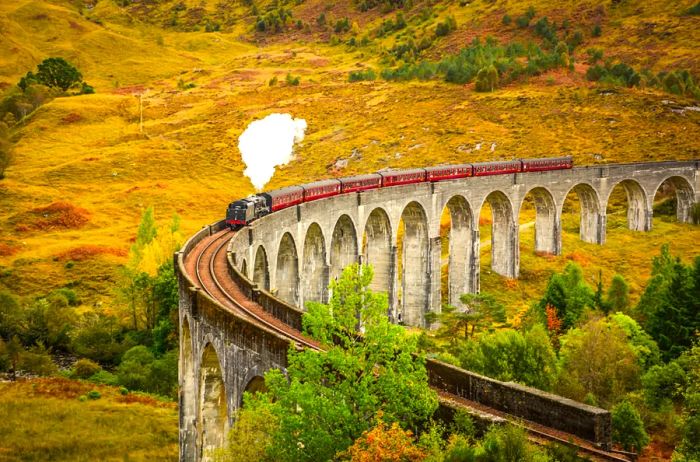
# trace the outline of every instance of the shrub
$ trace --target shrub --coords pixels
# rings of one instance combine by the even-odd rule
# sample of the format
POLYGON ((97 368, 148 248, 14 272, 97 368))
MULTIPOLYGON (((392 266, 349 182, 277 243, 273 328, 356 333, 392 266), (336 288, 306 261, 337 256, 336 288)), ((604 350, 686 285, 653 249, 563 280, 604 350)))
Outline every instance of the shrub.
POLYGON ((44 345, 39 345, 31 348, 29 351, 25 351, 20 354, 20 360, 17 368, 29 373, 44 376, 48 376, 56 374, 59 370, 53 361, 47 349, 42 346, 44 345))
POLYGON ((676 360, 665 365, 656 365, 652 367, 643 375, 641 379, 644 391, 645 403, 655 410, 658 410, 674 401, 679 401, 685 388, 687 380, 686 373, 676 360))
POLYGON ((277 84, 278 80, 277 76, 273 76, 269 81, 268 85, 271 86, 275 86, 277 84))
POLYGON ((689 15, 700 15, 700 2, 688 9, 686 13, 689 15))
POLYGON ((602 33, 602 29, 600 25, 601 24, 595 24, 591 32, 593 37, 600 37, 602 33))
POLYGON ((455 30, 457 25, 454 16, 448 16, 443 22, 439 22, 436 27, 435 34, 438 37, 445 36, 449 34, 453 30, 455 30))
POLYGON ((300 76, 292 76, 289 72, 285 78, 287 85, 294 86, 298 86, 300 83, 300 76))
POLYGON ((594 65, 603 58, 604 52, 603 54, 603 50, 596 48, 590 48, 586 50, 586 52, 589 58, 588 59, 588 63, 592 65, 594 65))
POLYGON ((498 73, 495 67, 492 65, 486 68, 482 68, 477 74, 476 79, 476 91, 485 92, 492 92, 497 88, 498 84, 498 73))
POLYGON ((512 22, 512 18, 507 14, 505 14, 502 19, 502 24, 507 26, 511 24, 512 22))
POLYGON ((96 374, 102 370, 101 366, 95 362, 88 359, 83 359, 78 360, 74 365, 71 373, 71 377, 83 379, 87 379, 96 374))
POLYGON ((633 450, 639 452, 649 443, 649 437, 645 431, 643 422, 638 412, 635 408, 628 400, 624 400, 613 408, 611 412, 612 416, 612 435, 613 441, 620 443, 625 450, 629 451, 633 450))
POLYGON ((91 390, 86 395, 89 400, 97 400, 101 398, 101 394, 97 391, 95 390, 91 390))
POLYGON ((362 71, 354 71, 350 72, 349 77, 349 82, 365 81, 371 81, 376 80, 376 74, 373 69, 369 68, 369 69, 362 71))
POLYGON ((119 378, 114 374, 104 370, 100 370, 100 371, 88 378, 90 381, 96 383, 107 385, 115 386, 119 384, 119 378))
POLYGON ((516 18, 516 23, 519 28, 525 28, 529 26, 530 20, 527 16, 523 15, 516 18))

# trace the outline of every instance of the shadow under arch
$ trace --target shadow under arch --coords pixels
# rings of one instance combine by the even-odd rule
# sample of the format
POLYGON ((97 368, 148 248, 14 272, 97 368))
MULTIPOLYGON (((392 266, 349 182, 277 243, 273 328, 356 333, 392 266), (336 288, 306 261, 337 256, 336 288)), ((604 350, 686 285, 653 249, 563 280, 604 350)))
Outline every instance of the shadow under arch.
POLYGON ((401 216, 404 231, 401 252, 402 272, 401 283, 401 322, 411 326, 423 326, 425 313, 428 309, 429 295, 428 265, 429 251, 427 215, 420 203, 414 201, 409 203, 404 209, 401 216))
POLYGON ((325 239, 322 231, 319 225, 314 222, 308 227, 304 241, 302 273, 302 294, 304 303, 308 301, 323 302, 327 301, 328 269, 326 263, 326 252, 325 239))
POLYGON ((553 255, 561 255, 561 231, 558 216, 558 211, 552 194, 546 187, 538 186, 528 190, 521 202, 518 214, 519 217, 528 198, 531 197, 534 203, 535 213, 535 225, 534 223, 535 244, 534 248, 535 252, 553 255))
POLYGON ((393 256, 391 240, 392 236, 391 224, 387 212, 381 208, 375 208, 370 214, 365 224, 363 236, 363 247, 362 252, 364 263, 373 266, 374 276, 369 288, 374 291, 387 293, 390 301, 391 299, 391 293, 393 273, 393 256))
POLYGON ((450 224, 447 234, 448 248, 446 293, 442 295, 443 300, 454 306, 458 306, 460 302, 459 297, 463 294, 477 291, 478 284, 476 282, 478 276, 474 270, 475 243, 474 218, 471 207, 466 199, 460 195, 455 195, 449 199, 443 210, 442 215, 449 214, 450 224))
POLYGON ((560 216, 563 221, 563 215, 568 212, 567 208, 571 202, 570 197, 573 192, 578 200, 578 208, 580 209, 579 224, 579 235, 581 240, 589 243, 600 244, 604 243, 605 238, 598 192, 589 184, 585 183, 579 183, 572 187, 567 193, 561 206, 560 216))
POLYGON ((276 273, 276 283, 277 295, 282 299, 295 306, 299 304, 299 276, 298 259, 296 247, 294 240, 290 233, 286 232, 281 239, 277 256, 276 273))
POLYGON ((211 454, 213 450, 224 445, 228 421, 226 391, 219 356, 211 343, 207 343, 203 351, 200 367, 199 381, 200 399, 199 426, 200 446, 200 461, 207 462, 212 461, 211 454))
POLYGON ((344 214, 337 221, 334 228, 331 240, 330 255, 330 281, 337 280, 341 275, 344 268, 352 264, 357 263, 358 251, 357 235, 355 226, 350 217, 344 214))
POLYGON ((671 192, 675 192, 675 212, 677 221, 684 223, 692 223, 691 209, 694 202, 695 193, 691 184, 686 178, 679 176, 671 176, 661 181, 654 191, 653 199, 655 202, 657 195, 671 192), (664 191, 671 188, 674 191, 664 191))
POLYGON ((259 288, 268 291, 270 290, 270 278, 267 254, 265 248, 261 245, 259 245, 256 252, 253 269, 253 282, 257 284, 259 288))
POLYGON ((622 187, 626 195, 627 207, 627 225, 630 230, 637 231, 649 231, 651 228, 651 221, 652 213, 649 206, 649 201, 646 193, 642 186, 636 180, 630 179, 626 179, 617 183, 611 188, 606 201, 606 214, 610 207, 610 203, 616 188, 622 187))
POLYGON ((491 209, 493 218, 491 234, 491 267, 494 272, 508 278, 517 278, 518 274, 519 258, 518 240, 517 226, 514 219, 513 208, 510 200, 506 194, 497 190, 488 194, 481 206, 483 210, 483 204, 488 203, 491 209))

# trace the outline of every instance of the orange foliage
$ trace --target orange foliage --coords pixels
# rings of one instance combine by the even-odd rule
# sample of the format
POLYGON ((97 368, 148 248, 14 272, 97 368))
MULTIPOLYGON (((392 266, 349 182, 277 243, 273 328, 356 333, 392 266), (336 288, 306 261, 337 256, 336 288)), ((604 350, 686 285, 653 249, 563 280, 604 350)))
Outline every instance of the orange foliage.
POLYGON ((76 229, 85 225, 89 220, 90 215, 88 211, 84 209, 67 202, 55 202, 45 207, 35 208, 23 218, 24 223, 17 226, 17 231, 23 225, 35 229, 76 229))
POLYGON ((81 121, 83 118, 80 114, 74 113, 70 113, 61 119, 62 124, 69 124, 81 121))
POLYGON ((504 283, 507 289, 511 290, 517 288, 518 286, 518 280, 516 279, 512 279, 509 278, 505 279, 504 283))
POLYGON ((412 431, 403 431, 395 421, 388 429, 386 423, 381 420, 381 413, 379 413, 377 425, 369 431, 365 431, 343 455, 353 462, 404 462, 421 461, 427 456, 422 450, 415 446, 412 431))
POLYGON ((551 332, 556 334, 560 331, 562 322, 558 317, 557 313, 556 308, 548 304, 546 307, 547 329, 551 332))
POLYGON ((0 256, 10 256, 14 255, 17 251, 18 250, 17 248, 4 243, 0 243, 0 256))
POLYGON ((126 249, 122 249, 92 245, 86 245, 77 247, 64 252, 57 257, 62 260, 83 261, 98 255, 108 254, 120 257, 125 257, 129 254, 126 249))
POLYGON ((589 265, 590 261, 590 259, 582 253, 578 251, 574 251, 566 256, 567 259, 575 262, 579 264, 584 267, 589 265))

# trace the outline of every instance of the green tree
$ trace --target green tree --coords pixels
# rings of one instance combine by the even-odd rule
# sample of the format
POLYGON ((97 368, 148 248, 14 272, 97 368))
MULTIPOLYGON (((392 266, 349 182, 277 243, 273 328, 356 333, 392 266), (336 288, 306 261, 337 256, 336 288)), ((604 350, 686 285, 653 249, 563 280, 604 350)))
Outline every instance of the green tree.
POLYGON ((592 393, 600 405, 609 406, 615 403, 629 391, 637 387, 639 379, 639 365, 637 355, 629 342, 625 331, 614 322, 603 319, 593 319, 577 329, 572 329, 560 338, 559 367, 560 373, 555 391, 572 399, 583 400, 587 393, 592 393))
POLYGON ((617 324, 625 333, 629 344, 637 356, 639 365, 643 371, 648 369, 653 366, 661 363, 661 354, 658 346, 648 333, 644 331, 640 325, 632 318, 625 314, 619 312, 609 316, 609 322, 617 324))
POLYGON ((368 287, 373 275, 371 267, 352 265, 343 271, 341 278, 331 284, 332 296, 328 304, 309 303, 303 321, 305 332, 327 347, 323 352, 289 350, 286 378, 278 369, 268 372, 264 378, 270 394, 256 394, 256 399, 272 399, 271 410, 279 421, 279 429, 274 433, 268 454, 276 460, 289 461, 306 461, 329 460, 337 453, 346 449, 364 432, 375 426, 377 411, 382 411, 384 420, 389 423, 397 422, 409 428, 415 428, 427 420, 437 408, 437 397, 428 385, 424 360, 416 356, 416 338, 408 335, 402 327, 390 323, 386 315, 388 308, 385 294, 374 294, 368 287))
POLYGON ((648 444, 649 438, 644 428, 643 422, 638 412, 632 404, 628 401, 624 400, 614 407, 611 412, 612 420, 612 435, 613 441, 620 443, 625 450, 629 451, 633 450, 639 452, 648 444))
POLYGON ((629 307, 629 287, 623 276, 615 274, 606 295, 606 304, 611 311, 627 312, 629 307))
POLYGON ((538 307, 544 314, 548 305, 556 308, 557 316, 562 322, 563 329, 568 329, 574 326, 581 316, 586 308, 594 306, 594 293, 590 286, 584 281, 581 267, 577 263, 569 262, 565 268, 563 273, 556 273, 551 276, 547 286, 543 297, 540 301, 538 307))
POLYGON ((214 455, 214 462, 263 462, 271 460, 266 453, 267 448, 272 442, 273 435, 279 426, 279 419, 272 413, 269 400, 253 399, 247 392, 243 398, 244 406, 236 412, 235 424, 228 434, 226 447, 215 451, 214 455))
POLYGON ((58 88, 65 91, 82 81, 82 74, 72 65, 64 59, 59 57, 52 57, 44 60, 37 67, 37 72, 34 78, 37 82, 50 87, 58 88))
POLYGON ((464 307, 457 308, 451 305, 445 305, 439 314, 430 313, 426 315, 426 321, 430 324, 439 321, 440 327, 436 335, 454 342, 458 340, 473 337, 477 328, 489 327, 496 322, 502 323, 506 321, 506 315, 505 306, 492 295, 484 292, 479 294, 464 294, 459 297, 464 307))
POLYGON ((661 350, 663 359, 668 360, 678 357, 682 352, 691 346, 695 334, 700 328, 700 275, 700 258, 696 260, 693 266, 687 266, 682 263, 679 258, 671 256, 666 244, 661 250, 661 255, 654 258, 652 265, 652 276, 637 307, 637 311, 644 322, 644 327, 655 340, 661 350))
POLYGON ((474 371, 502 381, 515 381, 544 390, 550 390, 556 379, 557 375, 556 356, 546 331, 541 325, 536 325, 524 334, 511 329, 497 331, 491 334, 482 335, 477 341, 470 341, 463 344, 460 349, 459 355, 461 366, 466 369, 474 371))
POLYGON ((668 364, 662 365, 656 365, 650 368, 641 378, 645 401, 648 406, 657 411, 664 407, 669 407, 674 401, 678 402, 682 399, 682 395, 686 385, 687 379, 686 373, 677 361, 673 361, 668 364))
POLYGON ((21 335, 24 330, 24 313, 20 306, 19 301, 16 296, 6 291, 0 291, 0 338, 8 340, 15 336, 21 335))
POLYGON ((687 381, 687 385, 684 391, 683 396, 685 404, 685 408, 683 412, 682 441, 676 448, 673 455, 673 462, 695 462, 700 460, 700 344, 696 343, 693 347, 682 355, 681 359, 685 366, 687 381))

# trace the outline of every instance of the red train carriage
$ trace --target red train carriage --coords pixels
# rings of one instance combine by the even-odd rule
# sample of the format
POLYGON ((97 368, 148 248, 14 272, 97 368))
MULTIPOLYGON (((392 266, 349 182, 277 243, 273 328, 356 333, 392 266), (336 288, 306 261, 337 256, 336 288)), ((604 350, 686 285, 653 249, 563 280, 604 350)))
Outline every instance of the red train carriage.
POLYGON ((400 170, 388 170, 379 172, 382 178, 382 186, 384 187, 402 185, 422 182, 426 181, 426 170, 421 168, 420 169, 400 170))
POLYGON ((381 175, 377 174, 368 174, 366 175, 362 175, 343 178, 340 179, 341 185, 341 192, 345 193, 369 190, 373 189, 380 188, 382 179, 381 175))
POLYGON ((303 197, 304 189, 299 186, 288 187, 259 194, 265 198, 270 211, 274 212, 303 202, 303 197))
POLYGON ((340 194, 341 190, 341 182, 337 179, 330 179, 302 185, 301 186, 304 190, 304 202, 307 202, 324 198, 340 194))
POLYGON ((471 164, 463 164, 461 165, 449 165, 425 168, 427 181, 438 181, 463 178, 473 176, 473 168, 471 164))
POLYGON ((531 159, 522 159, 522 171, 525 172, 541 171, 565 169, 573 168, 573 161, 572 157, 568 156, 566 157, 531 159))
POLYGON ((473 164, 473 176, 482 176, 504 174, 517 173, 522 171, 522 164, 520 160, 516 160, 512 161, 505 161, 495 162, 477 163, 473 164))

